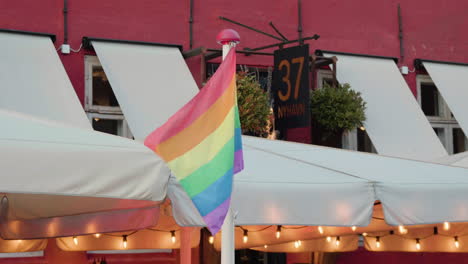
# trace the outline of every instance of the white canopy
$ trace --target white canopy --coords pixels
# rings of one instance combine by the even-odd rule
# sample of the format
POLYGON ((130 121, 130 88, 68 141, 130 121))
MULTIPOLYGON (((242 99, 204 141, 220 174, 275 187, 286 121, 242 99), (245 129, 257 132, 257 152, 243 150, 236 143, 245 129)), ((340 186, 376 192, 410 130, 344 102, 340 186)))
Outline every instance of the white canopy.
POLYGON ((406 83, 393 60, 389 58, 366 57, 347 54, 338 54, 327 51, 326 56, 334 56, 338 57, 337 77, 340 82, 350 84, 352 89, 361 93, 362 98, 366 101, 366 119, 365 124, 366 130, 376 149, 379 154, 422 160, 430 160, 445 156, 447 153, 428 121, 406 83))
MULTIPOLYGON (((408 225, 438 223, 446 221, 468 221, 468 169, 405 159, 290 142, 269 140, 243 136, 245 169, 234 177, 234 187, 232 199, 232 208, 235 215, 235 225, 297 225, 368 226, 374 202, 379 199, 382 203, 386 222, 391 225, 408 225)), ((201 223, 199 218, 193 211, 190 204, 181 200, 188 199, 175 183, 171 181, 169 195, 174 204, 174 215, 180 225, 196 225, 201 223)))
POLYGON ((158 204, 165 198, 169 171, 162 161, 150 150, 143 145, 134 141, 110 135, 72 127, 58 123, 36 119, 30 116, 12 112, 0 111, 0 121, 3 125, 0 131, 0 153, 1 183, 0 192, 4 194, 1 203, 1 215, 0 232, 2 237, 10 239, 48 237, 136 229, 154 225, 158 217, 158 204))

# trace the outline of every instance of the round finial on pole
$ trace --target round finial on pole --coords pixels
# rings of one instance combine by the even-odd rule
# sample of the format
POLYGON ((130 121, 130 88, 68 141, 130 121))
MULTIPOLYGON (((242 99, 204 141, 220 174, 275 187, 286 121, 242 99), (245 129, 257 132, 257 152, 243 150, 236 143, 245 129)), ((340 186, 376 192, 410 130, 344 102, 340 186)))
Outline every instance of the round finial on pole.
POLYGON ((236 30, 230 29, 225 29, 218 33, 218 34, 216 38, 217 43, 222 45, 226 45, 230 43, 233 43, 238 44, 240 41, 240 37, 236 30))

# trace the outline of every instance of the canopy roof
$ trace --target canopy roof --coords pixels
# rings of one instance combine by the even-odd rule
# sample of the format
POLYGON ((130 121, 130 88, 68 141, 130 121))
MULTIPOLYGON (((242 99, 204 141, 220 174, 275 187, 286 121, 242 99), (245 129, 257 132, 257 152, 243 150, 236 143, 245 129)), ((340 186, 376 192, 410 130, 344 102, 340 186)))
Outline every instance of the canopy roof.
POLYGON ((166 188, 169 176, 169 171, 162 160, 145 146, 132 140, 48 121, 41 120, 22 114, 0 110, 0 122, 4 125, 0 132, 0 165, 2 172, 0 192, 4 193, 1 203, 2 216, 0 230, 3 238, 27 238, 61 236, 88 233, 135 229, 155 225, 158 215, 157 204, 166 197, 166 188))

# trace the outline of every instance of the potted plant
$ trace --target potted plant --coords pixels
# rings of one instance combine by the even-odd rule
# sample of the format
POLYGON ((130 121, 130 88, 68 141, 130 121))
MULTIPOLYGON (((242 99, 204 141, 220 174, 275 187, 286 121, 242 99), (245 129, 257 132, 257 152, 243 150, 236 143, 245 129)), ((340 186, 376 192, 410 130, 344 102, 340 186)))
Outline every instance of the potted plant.
POLYGON ((269 135, 271 126, 272 113, 269 101, 269 95, 261 87, 255 76, 246 72, 241 72, 237 74, 236 78, 239 114, 243 134, 261 137, 266 137, 269 135))
POLYGON ((335 147, 341 147, 341 139, 343 132, 362 126, 366 118, 365 115, 366 104, 362 98, 360 93, 352 90, 349 84, 340 84, 333 86, 325 83, 323 88, 312 91, 310 97, 311 102, 310 107, 313 131, 313 143, 335 147))

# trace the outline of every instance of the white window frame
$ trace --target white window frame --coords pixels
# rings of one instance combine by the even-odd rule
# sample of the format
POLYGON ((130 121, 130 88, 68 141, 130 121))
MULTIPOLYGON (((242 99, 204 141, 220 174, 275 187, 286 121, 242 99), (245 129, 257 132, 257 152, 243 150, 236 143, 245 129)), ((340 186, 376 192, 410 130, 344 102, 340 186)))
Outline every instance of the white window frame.
MULTIPOLYGON (((439 108, 441 112, 439 116, 426 116, 432 127, 442 129, 444 134, 442 137, 437 136, 441 141, 448 153, 449 154, 454 154, 453 139, 454 139, 453 130, 455 128, 460 128, 455 118, 453 117, 449 108, 439 91, 438 92, 438 98, 439 108)), ((426 83, 435 84, 429 75, 416 75, 417 87, 417 100, 422 109, 421 88, 421 84, 426 83)), ((465 140, 465 146, 468 146, 468 140, 465 140)))
POLYGON ((123 137, 130 138, 134 137, 133 136, 127 123, 124 116, 123 115, 115 114, 103 114, 91 112, 87 112, 88 119, 90 120, 91 124, 93 119, 97 118, 101 119, 114 120, 122 121, 118 127, 117 130, 117 135, 123 137))
POLYGON ((97 56, 86 55, 85 58, 85 110, 89 112, 105 113, 118 114, 122 114, 121 108, 118 106, 105 106, 93 105, 93 79, 92 75, 94 66, 102 67, 102 66, 97 56))
POLYGON ((329 79, 333 80, 333 74, 331 70, 328 70, 321 69, 317 70, 317 81, 316 85, 317 89, 319 89, 323 88, 323 83, 324 79, 329 79))
MULTIPOLYGON (((443 121, 452 120, 455 122, 457 121, 451 116, 451 112, 443 97, 437 89, 438 97, 438 101, 440 113, 440 115, 436 116, 425 116, 431 121, 443 121)), ((436 85, 435 84, 429 75, 417 75, 416 79, 417 85, 417 98, 418 102, 422 109, 421 87, 421 84, 425 83, 432 84, 436 85)))
POLYGON ((121 121, 117 129, 117 135, 128 138, 134 138, 131 132, 127 122, 122 112, 120 107, 116 106, 100 106, 92 104, 93 100, 93 80, 92 75, 94 66, 102 67, 102 66, 97 56, 86 55, 85 58, 85 111, 92 125, 92 120, 96 118, 103 119, 112 120, 116 120, 121 121))

